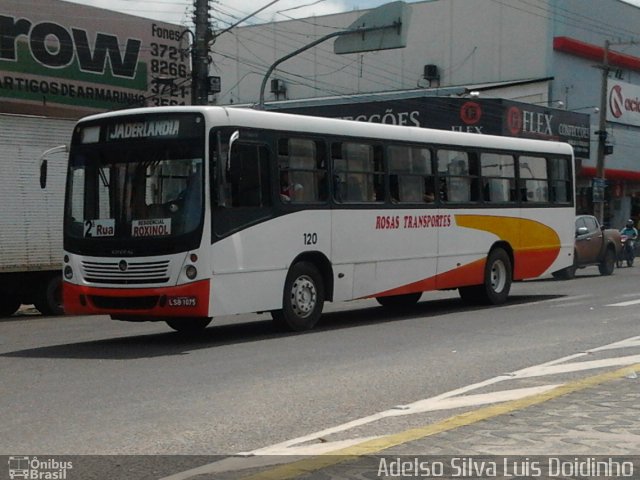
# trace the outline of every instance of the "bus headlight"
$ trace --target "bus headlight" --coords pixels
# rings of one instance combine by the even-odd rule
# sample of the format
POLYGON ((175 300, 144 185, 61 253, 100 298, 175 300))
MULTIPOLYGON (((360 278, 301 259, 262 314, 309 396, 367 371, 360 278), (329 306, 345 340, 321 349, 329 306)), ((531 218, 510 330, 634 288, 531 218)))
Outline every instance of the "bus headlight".
POLYGON ((197 276, 197 271, 196 267, 192 265, 188 265, 185 272, 187 277, 192 280, 196 278, 197 276))
POLYGON ((65 279, 70 280, 73 278, 73 271, 71 267, 71 266, 68 265, 64 267, 64 275, 65 279))

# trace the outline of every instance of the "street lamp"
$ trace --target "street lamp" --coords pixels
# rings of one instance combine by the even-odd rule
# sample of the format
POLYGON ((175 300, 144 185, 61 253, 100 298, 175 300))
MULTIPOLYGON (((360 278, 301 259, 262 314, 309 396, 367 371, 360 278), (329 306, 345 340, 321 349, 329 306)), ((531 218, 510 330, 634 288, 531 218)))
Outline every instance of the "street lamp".
POLYGON ((340 37, 334 46, 334 52, 339 54, 399 48, 405 48, 409 13, 409 8, 404 1, 395 1, 375 8, 356 20, 347 30, 333 32, 314 41, 277 60, 269 68, 263 78, 260 89, 258 109, 264 110, 264 93, 268 78, 279 64, 333 37, 340 37), (366 36, 365 33, 376 32, 383 33, 379 36, 366 36), (384 37, 385 31, 392 34, 384 37))

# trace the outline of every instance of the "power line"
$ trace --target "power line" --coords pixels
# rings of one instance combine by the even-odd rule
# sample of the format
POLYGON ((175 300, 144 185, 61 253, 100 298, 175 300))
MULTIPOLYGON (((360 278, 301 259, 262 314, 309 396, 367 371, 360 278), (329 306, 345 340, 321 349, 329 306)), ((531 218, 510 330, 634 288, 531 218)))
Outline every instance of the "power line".
MULTIPOLYGON (((614 28, 619 32, 630 31, 621 27, 617 27, 577 12, 572 12, 565 8, 559 7, 550 10, 547 4, 536 4, 534 0, 527 1, 523 0, 517 3, 495 0, 490 0, 503 7, 518 10, 524 14, 531 15, 550 20, 586 31, 599 34, 612 33, 614 28)), ((380 58, 376 59, 376 72, 356 72, 351 69, 355 61, 338 61, 333 53, 326 49, 318 47, 311 58, 307 55, 301 56, 301 62, 311 62, 315 65, 331 68, 331 71, 342 71, 350 77, 389 89, 406 88, 406 86, 397 84, 399 80, 406 82, 406 79, 399 79, 397 72, 397 64, 382 62, 380 58)), ((300 37, 311 38, 309 34, 297 32, 287 27, 291 22, 271 22, 269 30, 265 30, 264 25, 242 28, 239 32, 253 34, 249 38, 236 35, 236 42, 251 55, 256 56, 254 45, 249 46, 244 42, 250 42, 258 46, 264 46, 265 41, 272 42, 276 41, 273 35, 278 35, 277 40, 280 45, 290 46, 294 48, 300 44, 300 37)), ((329 27, 336 30, 341 27, 323 25, 316 20, 300 19, 292 21, 308 24, 321 29, 329 27)), ((472 50, 470 54, 455 65, 450 66, 442 72, 453 72, 460 69, 471 57, 476 51, 472 50)), ((236 8, 226 5, 220 10, 232 18, 239 18, 228 10, 241 11, 236 8)), ((290 71, 279 68, 280 75, 289 75, 290 71)), ((260 61, 252 68, 267 68, 260 61)), ((238 53, 237 63, 243 64, 242 55, 238 53)), ((318 76, 317 72, 314 77, 318 76)))

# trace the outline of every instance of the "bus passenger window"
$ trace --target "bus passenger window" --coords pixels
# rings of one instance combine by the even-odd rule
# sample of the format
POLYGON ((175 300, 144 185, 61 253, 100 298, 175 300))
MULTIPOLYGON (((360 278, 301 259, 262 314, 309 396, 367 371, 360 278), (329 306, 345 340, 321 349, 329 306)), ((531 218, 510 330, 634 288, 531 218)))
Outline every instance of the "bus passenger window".
POLYGON ((257 207, 270 205, 268 164, 269 166, 268 151, 266 146, 236 142, 233 146, 228 177, 231 188, 231 207, 257 207))
POLYGON ((464 151, 444 150, 438 150, 437 154, 438 158, 438 172, 440 179, 440 186, 441 190, 440 194, 441 200, 453 203, 464 203, 475 202, 479 200, 479 186, 478 179, 479 175, 476 155, 464 151))
POLYGON ((391 199, 392 203, 431 203, 435 201, 435 191, 433 170, 431 162, 431 151, 425 148, 393 145, 388 148, 391 199))
POLYGON ((572 200, 571 169, 569 159, 565 158, 550 158, 551 194, 551 200, 555 203, 570 203, 572 200))
POLYGON ((549 201, 548 188, 547 162, 545 157, 520 156, 518 162, 520 181, 521 201, 525 202, 546 203, 549 201))
POLYGON ((351 203, 379 202, 384 200, 384 174, 382 164, 382 148, 377 145, 349 142, 333 143, 331 149, 334 174, 334 198, 337 203, 351 203))
POLYGON ((295 138, 281 138, 278 142, 278 158, 280 185, 280 200, 286 203, 304 203, 325 201, 327 197, 326 165, 324 144, 315 140, 295 138))
POLYGON ((515 158, 511 155, 488 153, 482 153, 480 158, 481 160, 481 170, 483 190, 483 198, 484 202, 493 203, 502 203, 513 202, 516 200, 515 189, 515 158))

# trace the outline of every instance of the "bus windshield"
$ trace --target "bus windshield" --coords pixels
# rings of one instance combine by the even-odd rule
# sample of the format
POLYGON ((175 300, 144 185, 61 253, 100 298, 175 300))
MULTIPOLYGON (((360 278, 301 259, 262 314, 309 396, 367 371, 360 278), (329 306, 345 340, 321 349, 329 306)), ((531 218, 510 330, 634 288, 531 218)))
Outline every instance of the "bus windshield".
POLYGON ((89 241, 93 239, 138 239, 147 240, 179 236, 192 232, 201 225, 203 218, 204 165, 203 150, 197 143, 180 140, 169 140, 158 142, 143 142, 136 144, 102 146, 98 149, 91 146, 79 146, 70 153, 65 223, 66 233, 69 237, 89 241))

